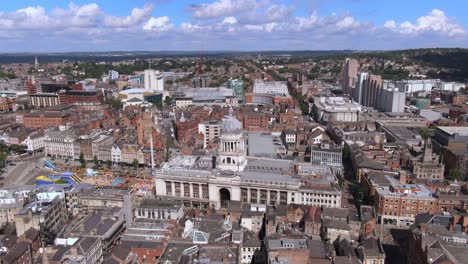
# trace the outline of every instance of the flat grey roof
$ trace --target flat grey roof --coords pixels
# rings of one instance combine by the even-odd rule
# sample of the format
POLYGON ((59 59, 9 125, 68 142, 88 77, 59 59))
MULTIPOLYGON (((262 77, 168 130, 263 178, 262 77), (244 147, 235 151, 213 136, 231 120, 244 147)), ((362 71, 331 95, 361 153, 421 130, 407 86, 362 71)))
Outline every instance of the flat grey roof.
POLYGON ((272 135, 268 133, 248 133, 248 155, 254 157, 266 157, 264 156, 272 157, 276 156, 276 151, 277 147, 283 146, 280 138, 272 135))
POLYGON ((241 180, 245 181, 249 181, 268 182, 266 183, 275 182, 288 184, 292 184, 294 185, 299 184, 299 180, 290 176, 281 174, 281 173, 270 172, 252 171, 242 171, 244 172, 240 172, 240 174, 241 180))
POLYGON ((438 126, 440 127, 436 127, 439 129, 450 135, 457 134, 457 133, 463 136, 468 136, 468 127, 461 127, 443 126, 438 126))

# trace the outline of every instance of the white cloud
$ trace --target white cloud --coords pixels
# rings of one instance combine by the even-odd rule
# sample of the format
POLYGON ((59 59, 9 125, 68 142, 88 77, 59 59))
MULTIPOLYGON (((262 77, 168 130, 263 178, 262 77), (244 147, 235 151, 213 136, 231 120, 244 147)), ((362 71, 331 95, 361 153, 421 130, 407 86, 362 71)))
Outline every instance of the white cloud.
POLYGON ((126 27, 138 25, 149 18, 154 9, 152 5, 147 5, 143 7, 145 8, 133 8, 131 14, 128 16, 124 17, 106 16, 104 20, 104 24, 105 26, 114 27, 126 27))
POLYGON ((283 20, 288 17, 293 13, 295 9, 294 7, 290 7, 283 5, 272 5, 265 11, 265 15, 268 21, 276 21, 283 20))
POLYGON ((184 33, 192 33, 201 31, 205 28, 202 26, 197 24, 187 23, 182 23, 180 27, 180 31, 184 33))
POLYGON ((66 8, 56 8, 50 11, 40 6, 31 6, 10 12, 0 12, 0 51, 69 50, 126 49, 130 50, 143 49, 164 49, 168 47, 167 43, 171 43, 170 48, 183 50, 200 48, 200 42, 207 49, 369 49, 399 48, 429 46, 466 46, 468 42, 464 28, 440 10, 435 10, 413 22, 397 22, 390 19, 380 26, 374 26, 372 22, 362 21, 348 13, 323 15, 313 12, 306 16, 294 15, 295 7, 280 4, 275 0, 212 0, 212 2, 189 7, 192 17, 177 25, 173 22, 174 18, 168 16, 152 17, 154 7, 150 5, 134 8, 125 15, 113 16, 103 11, 99 5, 94 3, 79 5, 71 3, 66 8))
POLYGON ((347 29, 356 28, 360 26, 360 23, 356 21, 355 21, 354 17, 347 15, 340 20, 336 22, 336 27, 340 30, 347 29))
POLYGON ((397 26, 396 22, 393 20, 388 20, 390 21, 386 21, 384 24, 384 28, 385 27, 389 29, 393 29, 392 30, 396 28, 397 26))
POLYGON ((218 0, 212 3, 205 3, 197 5, 193 5, 189 7, 189 11, 191 11, 194 18, 203 19, 207 19, 216 18, 224 16, 230 16, 238 14, 245 11, 254 10, 258 6, 256 0, 218 0))
POLYGON ((170 23, 170 18, 166 16, 162 16, 164 17, 160 17, 154 18, 156 17, 151 17, 143 26, 143 30, 150 31, 163 32, 171 30, 174 26, 174 24, 170 23))
POLYGON ((236 18, 231 16, 232 17, 228 17, 224 18, 223 22, 221 23, 224 24, 235 24, 239 21, 236 18))
POLYGON ((402 34, 411 35, 417 35, 423 33, 437 33, 445 36, 452 37, 460 36, 465 34, 465 31, 461 25, 455 23, 450 19, 446 16, 444 12, 438 9, 433 9, 427 16, 423 16, 418 18, 415 23, 410 22, 406 21, 398 25, 395 21, 391 20, 385 22, 384 27, 391 29, 402 34))

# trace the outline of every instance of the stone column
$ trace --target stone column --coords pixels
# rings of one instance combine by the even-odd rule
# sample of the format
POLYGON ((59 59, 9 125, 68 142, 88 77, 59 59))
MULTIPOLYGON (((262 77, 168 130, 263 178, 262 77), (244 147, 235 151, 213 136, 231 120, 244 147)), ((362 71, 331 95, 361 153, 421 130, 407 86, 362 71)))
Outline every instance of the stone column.
POLYGON ((189 183, 189 187, 190 197, 193 198, 193 184, 191 183, 189 183))
POLYGON ((184 197, 184 189, 183 182, 180 182, 180 197, 184 197))
POLYGON ((175 196, 175 184, 172 180, 171 182, 171 185, 172 189, 171 187, 172 194, 170 195, 175 196))
POLYGON ((257 204, 261 204, 260 201, 260 196, 261 190, 259 189, 257 189, 257 204))
POLYGON ((271 199, 270 196, 270 191, 271 190, 267 189, 267 193, 266 204, 268 207, 270 204, 271 199))

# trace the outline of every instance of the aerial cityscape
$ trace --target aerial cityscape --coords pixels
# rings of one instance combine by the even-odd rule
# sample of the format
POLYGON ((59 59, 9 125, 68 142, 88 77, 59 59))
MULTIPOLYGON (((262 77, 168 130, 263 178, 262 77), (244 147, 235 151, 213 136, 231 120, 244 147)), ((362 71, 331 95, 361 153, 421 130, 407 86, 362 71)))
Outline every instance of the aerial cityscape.
POLYGON ((461 1, 393 1, 347 0, 343 1, 245 0, 143 0, 97 1, 22 0, 1 2, 0 9, 0 264, 211 264, 307 264, 468 264, 468 30, 467 3, 461 1))

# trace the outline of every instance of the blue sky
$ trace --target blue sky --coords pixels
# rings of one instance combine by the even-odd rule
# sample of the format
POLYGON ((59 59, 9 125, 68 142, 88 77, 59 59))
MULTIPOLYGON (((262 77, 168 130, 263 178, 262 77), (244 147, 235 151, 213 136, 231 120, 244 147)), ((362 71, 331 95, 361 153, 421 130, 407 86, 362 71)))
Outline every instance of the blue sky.
POLYGON ((106 0, 97 1, 77 0, 70 2, 62 0, 2 0, 0 7, 0 51, 7 52, 98 51, 121 50, 297 50, 358 49, 397 49, 427 47, 468 47, 468 18, 465 13, 468 8, 468 2, 463 0, 438 1, 434 0, 279 0, 106 0))

